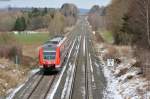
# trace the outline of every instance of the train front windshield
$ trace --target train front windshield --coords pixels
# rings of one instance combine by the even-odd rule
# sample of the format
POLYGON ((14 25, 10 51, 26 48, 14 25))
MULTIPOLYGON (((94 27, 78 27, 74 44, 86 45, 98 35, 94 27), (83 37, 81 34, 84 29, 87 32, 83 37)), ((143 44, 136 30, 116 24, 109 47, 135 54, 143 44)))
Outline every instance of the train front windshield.
POLYGON ((45 52, 43 52, 44 58, 46 60, 55 60, 56 54, 56 52, 52 52, 48 51, 50 52, 47 51, 45 52))

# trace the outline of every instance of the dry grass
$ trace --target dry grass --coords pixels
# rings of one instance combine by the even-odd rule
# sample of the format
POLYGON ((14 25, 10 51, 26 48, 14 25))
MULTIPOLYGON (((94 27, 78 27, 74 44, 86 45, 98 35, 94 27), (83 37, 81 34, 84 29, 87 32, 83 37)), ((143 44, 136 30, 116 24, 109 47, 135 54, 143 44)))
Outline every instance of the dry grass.
POLYGON ((118 56, 116 55, 118 54, 116 48, 111 46, 109 46, 108 48, 107 46, 107 51, 104 56, 104 60, 111 59, 117 59, 118 56))
POLYGON ((135 51, 135 55, 138 61, 139 60, 140 62, 141 63, 137 64, 137 66, 140 65, 141 69, 142 67, 144 77, 146 77, 149 81, 150 79, 150 51, 146 49, 136 49, 135 51))
POLYGON ((3 59, 5 58, 1 59, 0 60, 0 65, 4 67, 0 67, 0 96, 8 94, 7 93, 6 94, 7 90, 14 87, 20 83, 21 83, 25 80, 25 76, 27 73, 28 69, 26 68, 27 69, 22 68, 22 66, 19 67, 19 69, 16 69, 16 65, 12 62, 7 59, 3 59))
POLYGON ((99 42, 104 42, 104 41, 100 34, 98 33, 100 32, 96 32, 95 35, 96 41, 99 42))
POLYGON ((32 58, 36 58, 38 55, 38 47, 42 44, 35 44, 33 45, 24 45, 23 48, 23 54, 24 56, 28 56, 32 58))
POLYGON ((129 58, 133 57, 133 51, 131 47, 129 46, 118 46, 117 49, 119 50, 120 54, 120 56, 127 57, 131 57, 129 58))
POLYGON ((17 66, 20 68, 16 68, 16 66, 13 62, 8 59, 3 59, 5 58, 0 59, 0 96, 4 96, 8 93, 7 92, 10 88, 14 88, 15 87, 19 84, 23 83, 25 80, 30 69, 32 68, 36 68, 38 66, 37 63, 38 63, 37 60, 38 51, 37 49, 39 46, 39 44, 35 45, 24 45, 23 48, 23 57, 21 59, 21 65, 17 66))
POLYGON ((132 59, 136 58, 136 61, 133 65, 132 63, 132 67, 136 67, 142 69, 142 72, 141 72, 144 76, 146 78, 149 80, 150 80, 150 51, 145 49, 134 49, 134 50, 129 46, 120 46, 110 45, 106 44, 108 45, 104 45, 104 48, 108 50, 107 51, 104 56, 104 58, 105 60, 109 58, 114 58, 115 60, 119 60, 119 64, 121 60, 124 57, 128 59, 132 59))
POLYGON ((14 59, 16 55, 20 57, 22 56, 22 49, 20 45, 16 40, 12 34, 6 33, 0 33, 0 57, 3 57, 8 58, 12 60, 14 59))
POLYGON ((107 47, 108 53, 106 53, 110 56, 107 58, 117 58, 118 55, 117 50, 116 48, 110 45, 110 46, 107 47))
POLYGON ((27 44, 23 46, 23 56, 22 61, 23 59, 22 64, 29 67, 30 68, 34 68, 38 67, 38 48, 39 48, 41 44, 32 44, 34 45, 30 44, 30 45, 27 44))

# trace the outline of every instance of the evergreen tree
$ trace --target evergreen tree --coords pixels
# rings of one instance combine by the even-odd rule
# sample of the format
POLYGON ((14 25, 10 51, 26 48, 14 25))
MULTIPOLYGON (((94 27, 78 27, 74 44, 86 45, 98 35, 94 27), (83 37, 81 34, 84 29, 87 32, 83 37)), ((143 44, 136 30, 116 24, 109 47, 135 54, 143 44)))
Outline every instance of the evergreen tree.
POLYGON ((16 20, 14 29, 18 31, 24 31, 26 28, 26 22, 24 17, 18 17, 16 20))

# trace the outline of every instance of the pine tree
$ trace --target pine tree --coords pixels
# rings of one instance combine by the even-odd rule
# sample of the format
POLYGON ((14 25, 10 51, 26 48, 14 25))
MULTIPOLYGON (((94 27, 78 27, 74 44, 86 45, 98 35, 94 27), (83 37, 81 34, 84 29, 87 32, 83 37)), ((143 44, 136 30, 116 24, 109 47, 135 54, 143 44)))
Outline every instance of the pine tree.
POLYGON ((26 22, 24 17, 18 17, 16 20, 14 29, 18 31, 24 31, 26 28, 26 22))

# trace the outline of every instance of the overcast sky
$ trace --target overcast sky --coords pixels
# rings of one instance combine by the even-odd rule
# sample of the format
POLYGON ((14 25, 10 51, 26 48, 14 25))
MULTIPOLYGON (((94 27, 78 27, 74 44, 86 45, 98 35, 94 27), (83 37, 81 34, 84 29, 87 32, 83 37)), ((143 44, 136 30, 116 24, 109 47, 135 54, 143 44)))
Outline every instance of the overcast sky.
POLYGON ((62 4, 67 3, 72 3, 76 4, 79 8, 90 8, 94 5, 96 4, 102 6, 102 5, 106 5, 110 3, 111 0, 0 0, 0 6, 1 8, 10 6, 13 7, 47 7, 60 8, 62 4))

